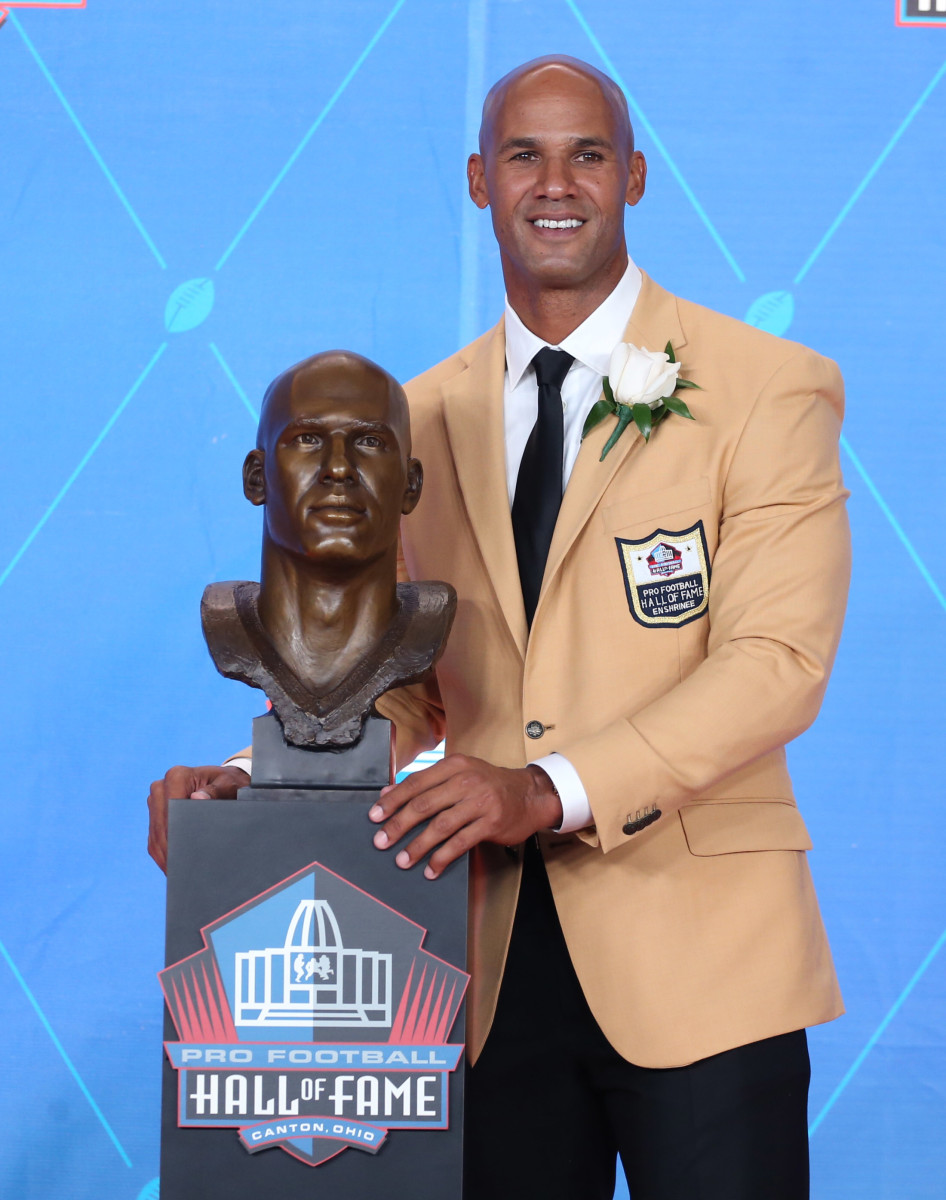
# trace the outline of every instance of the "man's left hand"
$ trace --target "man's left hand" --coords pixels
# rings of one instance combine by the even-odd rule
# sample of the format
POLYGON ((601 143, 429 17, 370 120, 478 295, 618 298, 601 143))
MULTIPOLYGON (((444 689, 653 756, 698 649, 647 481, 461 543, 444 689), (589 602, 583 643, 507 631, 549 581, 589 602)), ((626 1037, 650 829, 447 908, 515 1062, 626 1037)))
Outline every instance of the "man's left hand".
POLYGON ((374 836, 374 845, 380 849, 390 848, 419 824, 428 821, 427 827, 396 854, 397 866, 409 869, 430 852, 424 875, 435 880, 449 864, 483 840, 508 846, 519 844, 539 830, 555 828, 562 822, 562 804, 548 775, 536 765, 515 769, 497 767, 481 759, 458 754, 449 756, 430 768, 412 773, 401 783, 382 790, 380 801, 368 812, 371 820, 385 825, 374 836))

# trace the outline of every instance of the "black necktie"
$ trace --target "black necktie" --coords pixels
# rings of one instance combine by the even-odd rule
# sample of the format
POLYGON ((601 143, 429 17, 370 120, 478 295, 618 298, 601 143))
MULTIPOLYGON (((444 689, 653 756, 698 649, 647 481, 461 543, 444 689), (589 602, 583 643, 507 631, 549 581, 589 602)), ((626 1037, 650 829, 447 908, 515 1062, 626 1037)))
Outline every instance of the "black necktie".
POLYGON ((549 550, 562 498, 564 427, 561 387, 574 358, 566 352, 545 347, 533 359, 538 388, 538 416, 525 447, 518 474, 512 511, 512 520, 520 578, 528 624, 530 628, 537 603, 549 550))

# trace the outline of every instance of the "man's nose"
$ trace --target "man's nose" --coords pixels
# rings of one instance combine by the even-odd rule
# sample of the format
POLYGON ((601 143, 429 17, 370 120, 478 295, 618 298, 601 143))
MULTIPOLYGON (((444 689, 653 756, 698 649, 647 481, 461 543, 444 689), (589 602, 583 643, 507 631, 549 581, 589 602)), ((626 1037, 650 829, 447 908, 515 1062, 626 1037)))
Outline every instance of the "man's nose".
POLYGON ((537 194, 553 199, 559 199, 575 194, 576 182, 570 159, 566 156, 558 156, 552 155, 543 161, 537 182, 537 194))
POLYGON ((350 457, 345 439, 341 437, 333 437, 327 444, 321 472, 323 480, 330 482, 343 482, 356 479, 356 472, 350 457))

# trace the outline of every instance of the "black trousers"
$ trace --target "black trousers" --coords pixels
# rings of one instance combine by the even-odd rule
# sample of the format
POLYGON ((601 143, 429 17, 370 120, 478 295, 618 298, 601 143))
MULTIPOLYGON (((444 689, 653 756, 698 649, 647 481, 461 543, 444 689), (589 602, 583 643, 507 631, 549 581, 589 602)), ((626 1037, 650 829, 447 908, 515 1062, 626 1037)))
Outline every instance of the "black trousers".
POLYGON ((809 1194, 807 1122, 807 1095, 810 1071, 805 1031, 801 1030, 743 1046, 680 1068, 648 1069, 626 1062, 607 1042, 590 1012, 570 962, 539 851, 531 842, 527 848, 523 884, 495 1021, 480 1060, 467 1071, 464 1200, 612 1200, 616 1158, 619 1154, 633 1200, 806 1200, 809 1194))

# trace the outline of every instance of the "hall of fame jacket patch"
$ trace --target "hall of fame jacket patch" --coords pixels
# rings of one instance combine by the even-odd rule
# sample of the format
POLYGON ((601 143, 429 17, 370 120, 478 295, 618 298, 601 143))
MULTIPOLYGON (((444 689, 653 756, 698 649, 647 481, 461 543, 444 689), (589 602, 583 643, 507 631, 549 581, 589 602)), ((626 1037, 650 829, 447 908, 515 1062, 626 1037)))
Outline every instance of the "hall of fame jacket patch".
POLYGON ((630 611, 636 621, 646 627, 679 627, 702 616, 707 611, 709 596, 710 568, 703 522, 699 521, 685 531, 674 532, 658 529, 647 537, 639 540, 616 538, 630 611))

